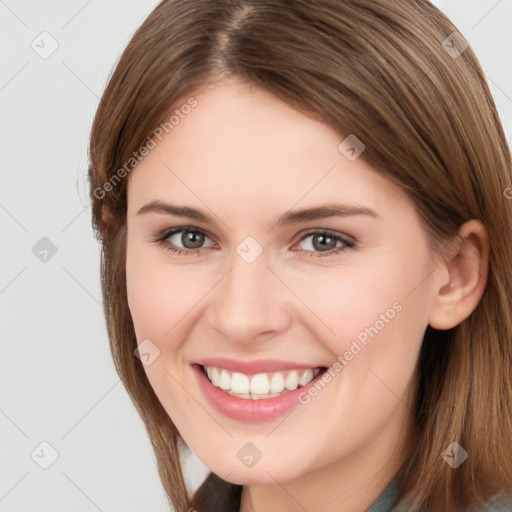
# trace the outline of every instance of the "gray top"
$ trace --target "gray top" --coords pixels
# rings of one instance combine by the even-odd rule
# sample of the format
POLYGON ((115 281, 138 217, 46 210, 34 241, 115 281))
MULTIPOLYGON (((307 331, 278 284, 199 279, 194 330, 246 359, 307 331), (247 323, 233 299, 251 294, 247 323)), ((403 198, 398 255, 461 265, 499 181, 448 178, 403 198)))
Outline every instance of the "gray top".
MULTIPOLYGON (((243 486, 227 482, 211 472, 196 492, 193 500, 195 508, 200 512, 239 512, 240 508, 241 495, 243 486)), ((391 506, 400 489, 400 481, 398 477, 390 484, 370 507, 366 512, 409 512, 404 505, 399 505, 391 510, 391 506)), ((477 509, 467 512, 512 512, 512 495, 509 501, 501 501, 497 500, 477 509)))
MULTIPOLYGON (((366 512, 405 512, 403 508, 399 505, 393 509, 390 508, 393 501, 397 495, 400 487, 400 483, 398 478, 391 483, 379 497, 370 507, 366 512)), ((496 501, 485 506, 477 509, 471 512, 512 512, 512 499, 509 501, 496 501)))

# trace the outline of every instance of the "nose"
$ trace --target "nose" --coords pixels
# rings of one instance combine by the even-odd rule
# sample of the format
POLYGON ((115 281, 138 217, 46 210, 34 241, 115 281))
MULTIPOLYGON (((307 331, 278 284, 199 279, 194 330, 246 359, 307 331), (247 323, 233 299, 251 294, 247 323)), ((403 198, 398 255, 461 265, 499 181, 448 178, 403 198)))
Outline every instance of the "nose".
POLYGON ((225 339, 235 343, 249 344, 259 339, 267 339, 285 331, 291 323, 291 316, 289 292, 268 266, 268 262, 264 252, 255 262, 248 263, 235 254, 232 260, 232 268, 216 287, 210 305, 209 326, 219 332, 225 339))

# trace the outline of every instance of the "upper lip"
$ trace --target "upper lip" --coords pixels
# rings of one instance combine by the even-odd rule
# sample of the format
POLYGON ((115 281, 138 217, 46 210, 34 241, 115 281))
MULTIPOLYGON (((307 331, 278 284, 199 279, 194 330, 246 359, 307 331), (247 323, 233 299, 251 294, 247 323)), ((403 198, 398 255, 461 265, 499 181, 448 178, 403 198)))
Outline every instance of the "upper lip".
POLYGON ((296 362, 272 359, 264 359, 249 361, 239 360, 231 358, 205 358, 195 361, 195 364, 220 368, 249 375, 254 374, 270 372, 275 372, 283 370, 324 368, 323 366, 296 362))

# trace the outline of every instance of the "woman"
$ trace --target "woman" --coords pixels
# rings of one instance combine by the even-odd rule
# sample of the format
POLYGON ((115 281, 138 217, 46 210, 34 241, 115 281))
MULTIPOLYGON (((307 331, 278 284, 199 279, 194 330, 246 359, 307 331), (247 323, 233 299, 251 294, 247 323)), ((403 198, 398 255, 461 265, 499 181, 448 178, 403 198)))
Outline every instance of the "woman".
POLYGON ((512 269, 511 157, 496 110, 476 57, 451 22, 426 0, 317 0, 313 1, 163 0, 138 29, 120 59, 101 100, 91 133, 89 173, 94 226, 102 245, 102 285, 108 331, 115 365, 143 420, 154 448, 162 482, 174 510, 258 512, 262 510, 425 511, 512 510, 512 269), (179 458, 190 448, 212 472, 191 498, 179 458))

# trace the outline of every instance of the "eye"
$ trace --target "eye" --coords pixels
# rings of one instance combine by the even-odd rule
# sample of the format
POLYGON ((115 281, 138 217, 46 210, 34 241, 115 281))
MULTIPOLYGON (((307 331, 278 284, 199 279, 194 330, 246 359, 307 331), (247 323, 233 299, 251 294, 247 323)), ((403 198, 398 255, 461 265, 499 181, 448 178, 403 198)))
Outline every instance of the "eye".
MULTIPOLYGON (((161 244, 167 249, 180 256, 189 256, 193 254, 199 255, 201 249, 215 246, 215 244, 207 235, 203 230, 188 226, 179 227, 165 230, 157 234, 151 241, 161 244), (204 245, 206 241, 210 241, 210 244, 204 245)), ((355 241, 326 230, 317 230, 307 234, 300 240, 299 244, 303 244, 305 248, 295 249, 291 249, 311 257, 319 257, 332 256, 346 250, 355 248, 355 241)))
POLYGON ((213 243, 207 246, 204 246, 205 240, 210 240, 208 236, 201 230, 191 227, 180 227, 166 230, 156 236, 153 241, 158 242, 169 250, 179 255, 189 255, 193 253, 198 253, 200 249, 213 246, 213 243))
POLYGON ((355 248, 355 242, 334 233, 323 230, 311 232, 304 236, 299 243, 303 243, 306 249, 298 249, 302 254, 309 253, 311 257, 316 256, 322 257, 325 256, 331 256, 337 254, 342 251, 355 248), (309 239, 306 243, 303 242, 309 239))

